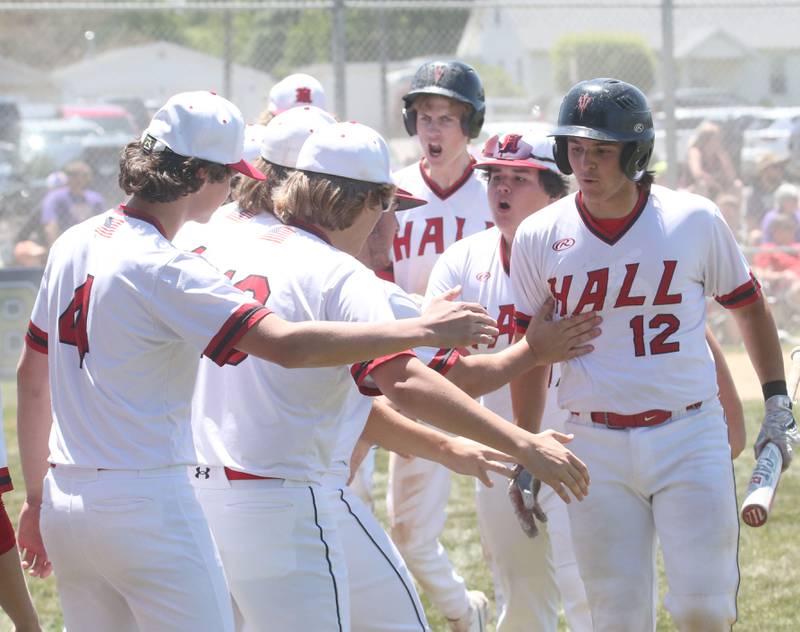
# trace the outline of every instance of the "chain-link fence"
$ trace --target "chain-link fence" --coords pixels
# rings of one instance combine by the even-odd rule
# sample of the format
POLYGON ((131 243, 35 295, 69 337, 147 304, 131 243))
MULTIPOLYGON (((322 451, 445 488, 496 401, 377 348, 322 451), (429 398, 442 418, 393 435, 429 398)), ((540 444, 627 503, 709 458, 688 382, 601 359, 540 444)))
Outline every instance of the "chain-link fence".
MULTIPOLYGON (((725 208, 732 225, 752 252, 774 236, 763 216, 778 206, 779 215, 796 219, 797 193, 784 187, 780 205, 774 195, 779 186, 798 178, 800 149, 800 0, 421 0, 166 1, 0 2, 0 255, 6 266, 36 264, 48 243, 43 198, 54 189, 72 186, 79 201, 86 176, 63 175, 68 164, 81 161, 92 169, 88 185, 110 206, 121 199, 116 180, 118 150, 145 126, 152 112, 176 91, 213 88, 238 104, 248 120, 255 121, 266 104, 269 87, 289 73, 306 72, 318 78, 327 92, 328 108, 341 117, 360 120, 382 131, 390 141, 397 165, 415 158, 416 146, 403 131, 399 100, 419 63, 435 57, 460 58, 475 65, 484 80, 487 96, 487 133, 511 121, 554 121, 562 94, 578 79, 614 75, 643 87, 654 107, 657 135, 654 167, 664 181, 709 195, 725 208)), ((74 215, 86 214, 88 204, 77 203, 74 215)))

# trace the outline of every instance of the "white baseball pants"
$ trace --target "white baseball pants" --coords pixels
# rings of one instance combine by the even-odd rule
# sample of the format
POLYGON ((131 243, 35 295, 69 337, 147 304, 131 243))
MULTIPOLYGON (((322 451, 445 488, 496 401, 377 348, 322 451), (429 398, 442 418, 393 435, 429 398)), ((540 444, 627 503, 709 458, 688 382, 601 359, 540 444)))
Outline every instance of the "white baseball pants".
POLYGON ((540 502, 548 517, 548 522, 540 527, 539 535, 532 539, 524 534, 514 513, 507 495, 508 479, 498 474, 489 473, 495 487, 488 488, 476 480, 476 505, 481 538, 493 576, 498 617, 497 632, 554 632, 557 628, 559 602, 561 598, 567 621, 572 632, 592 632, 587 600, 574 556, 566 504, 547 486, 543 486, 540 496, 540 502))
POLYGON ((335 513, 347 564, 351 607, 351 623, 353 632, 425 632, 429 630, 423 608, 407 568, 397 549, 369 509, 350 489, 333 490, 335 513))
POLYGON ((596 632, 642 632, 655 629, 655 552, 656 536, 661 544, 669 589, 664 604, 681 632, 727 632, 736 619, 736 597, 739 580, 737 559, 738 539, 738 516, 730 452, 722 409, 716 399, 656 427, 616 430, 572 416, 566 428, 576 436, 569 446, 589 467, 591 482, 588 498, 568 505, 576 557, 589 602, 596 632))
POLYGON ((455 570, 438 538, 444 529, 451 482, 451 473, 445 467, 422 458, 407 458, 390 452, 387 503, 391 536, 411 572, 434 606, 448 619, 459 619, 469 610, 469 603, 464 580, 455 570))
POLYGON ((192 481, 218 546, 233 599, 237 630, 241 632, 296 632, 303 630, 318 632, 350 632, 350 607, 347 570, 330 491, 312 484, 277 479, 228 481, 222 468, 209 468, 209 477, 192 481))
POLYGON ((49 470, 45 479, 41 518, 41 532, 55 571, 66 629, 75 631, 112 632, 181 632, 187 630, 211 632, 232 632, 234 628, 233 613, 221 563, 201 508, 187 479, 185 466, 148 470, 103 470, 58 466, 49 470))

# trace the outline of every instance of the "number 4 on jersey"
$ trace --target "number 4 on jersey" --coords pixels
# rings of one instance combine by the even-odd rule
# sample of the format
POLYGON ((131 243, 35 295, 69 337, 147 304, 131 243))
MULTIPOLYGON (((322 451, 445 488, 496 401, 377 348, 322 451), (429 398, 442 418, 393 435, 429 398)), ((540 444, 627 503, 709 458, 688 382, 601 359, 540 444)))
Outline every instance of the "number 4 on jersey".
POLYGON ((94 277, 88 274, 86 281, 75 290, 72 300, 59 318, 58 325, 59 341, 63 343, 77 347, 80 361, 79 365, 82 369, 84 357, 89 351, 87 328, 89 301, 94 277))

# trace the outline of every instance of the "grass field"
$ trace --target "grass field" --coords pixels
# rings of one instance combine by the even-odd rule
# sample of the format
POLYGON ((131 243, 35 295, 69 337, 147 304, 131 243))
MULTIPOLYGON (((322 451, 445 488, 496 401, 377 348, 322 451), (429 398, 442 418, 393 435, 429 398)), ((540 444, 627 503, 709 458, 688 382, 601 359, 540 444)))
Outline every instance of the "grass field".
MULTIPOLYGON (((740 545, 741 586, 739 596, 739 622, 734 629, 740 632, 797 632, 800 628, 800 552, 794 542, 800 528, 800 470, 795 466, 782 479, 777 502, 768 524, 759 530, 742 527, 740 545)), ((490 576, 482 558, 474 511, 474 482, 458 476, 454 483, 448 511, 449 515, 444 542, 457 568, 464 576, 470 588, 483 590, 491 598, 493 593, 490 576)), ((15 523, 23 496, 22 477, 19 469, 15 427, 15 398, 12 384, 3 384, 5 430, 11 471, 17 488, 3 498, 15 523)), ((28 582, 44 628, 48 632, 61 631, 61 618, 54 579, 32 580, 28 582)), ((375 482, 379 516, 385 519, 385 510, 382 500, 386 485, 386 457, 381 452, 378 459, 375 482)), ((735 463, 737 488, 741 496, 753 465, 752 453, 748 449, 735 463)), ((754 439, 760 419, 761 406, 757 400, 748 400, 746 410, 749 444, 754 439)), ((425 603, 433 631, 446 631, 445 622, 425 603)), ((659 613, 658 632, 666 632, 675 629, 663 608, 659 613)), ((0 612, 0 632, 12 630, 11 622, 0 612)), ((735 370, 739 363, 740 351, 730 350, 731 363, 735 370)), ((752 381, 750 372, 742 376, 743 381, 752 381)), ((741 388, 742 394, 751 395, 754 391, 741 388)))

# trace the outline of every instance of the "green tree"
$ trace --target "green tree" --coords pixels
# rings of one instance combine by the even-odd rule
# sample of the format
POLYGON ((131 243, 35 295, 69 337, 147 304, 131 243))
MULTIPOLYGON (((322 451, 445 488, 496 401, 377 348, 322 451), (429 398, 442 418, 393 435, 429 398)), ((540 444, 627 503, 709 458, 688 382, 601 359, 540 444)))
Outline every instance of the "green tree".
POLYGON ((556 83, 560 90, 565 91, 579 81, 599 77, 611 77, 623 80, 633 84, 647 93, 655 84, 656 59, 652 50, 644 39, 638 35, 626 33, 608 33, 590 32, 563 36, 555 45, 551 53, 556 83))

